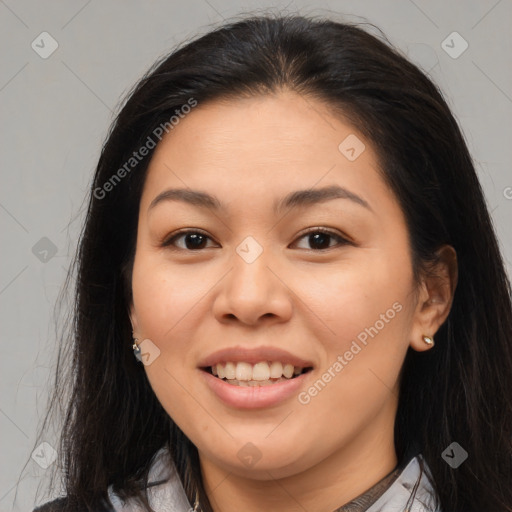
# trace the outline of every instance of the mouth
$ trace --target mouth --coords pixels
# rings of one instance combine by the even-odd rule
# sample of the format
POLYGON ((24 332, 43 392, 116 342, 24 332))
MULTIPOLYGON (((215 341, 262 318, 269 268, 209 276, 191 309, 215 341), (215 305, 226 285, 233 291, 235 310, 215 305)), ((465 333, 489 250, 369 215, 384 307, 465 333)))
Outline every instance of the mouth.
POLYGON ((288 382, 312 370, 313 366, 295 366, 289 363, 285 363, 278 361, 261 361, 254 364, 249 362, 240 361, 236 362, 232 361, 227 361, 218 363, 212 366, 201 367, 201 370, 224 382, 234 386, 245 387, 256 387, 271 386, 283 382, 288 382))

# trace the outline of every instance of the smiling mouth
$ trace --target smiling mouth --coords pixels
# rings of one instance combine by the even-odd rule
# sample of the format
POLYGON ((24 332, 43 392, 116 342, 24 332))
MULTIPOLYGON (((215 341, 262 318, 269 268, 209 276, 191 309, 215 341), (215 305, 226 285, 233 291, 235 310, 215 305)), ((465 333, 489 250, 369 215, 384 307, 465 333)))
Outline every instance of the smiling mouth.
POLYGON ((284 382, 292 380, 307 372, 311 371, 313 367, 300 367, 289 364, 284 364, 278 361, 262 361, 255 364, 244 362, 229 362, 221 363, 201 369, 221 380, 235 386, 252 387, 269 386, 280 382, 284 382))

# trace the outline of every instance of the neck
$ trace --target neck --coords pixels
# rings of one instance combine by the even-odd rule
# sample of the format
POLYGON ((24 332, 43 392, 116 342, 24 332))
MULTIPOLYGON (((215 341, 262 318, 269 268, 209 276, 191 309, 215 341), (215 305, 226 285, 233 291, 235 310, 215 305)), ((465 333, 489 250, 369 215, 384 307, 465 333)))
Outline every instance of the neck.
POLYGON ((266 477, 256 480, 222 469, 200 454, 201 468, 204 485, 214 512, 258 512, 265 510, 295 511, 299 509, 317 512, 332 512, 355 498, 369 489, 392 471, 398 465, 393 440, 393 425, 383 430, 381 422, 377 421, 358 434, 356 439, 335 451, 316 465, 302 472, 281 478, 275 478, 272 470, 266 471, 266 477))

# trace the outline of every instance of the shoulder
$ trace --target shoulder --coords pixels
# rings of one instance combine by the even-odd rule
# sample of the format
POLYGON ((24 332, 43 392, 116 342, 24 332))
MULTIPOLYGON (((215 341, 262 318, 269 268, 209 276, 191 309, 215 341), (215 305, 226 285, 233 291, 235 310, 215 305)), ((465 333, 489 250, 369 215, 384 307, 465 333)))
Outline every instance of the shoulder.
POLYGON ((69 503, 68 498, 62 497, 46 503, 39 507, 35 508, 33 512, 59 512, 64 510, 69 503))
MULTIPOLYGON (((155 510, 179 510, 188 511, 190 506, 173 462, 167 448, 162 448, 155 455, 152 462, 147 487, 149 500, 155 510)), ((33 512, 89 512, 89 507, 79 505, 68 497, 61 497, 33 509, 33 512)), ((108 486, 109 508, 104 510, 117 511, 139 510, 138 505, 130 498, 123 500, 114 492, 113 485, 108 486)))
POLYGON ((88 512, 88 508, 84 506, 79 506, 76 502, 69 499, 69 497, 61 497, 35 508, 33 512, 88 512))

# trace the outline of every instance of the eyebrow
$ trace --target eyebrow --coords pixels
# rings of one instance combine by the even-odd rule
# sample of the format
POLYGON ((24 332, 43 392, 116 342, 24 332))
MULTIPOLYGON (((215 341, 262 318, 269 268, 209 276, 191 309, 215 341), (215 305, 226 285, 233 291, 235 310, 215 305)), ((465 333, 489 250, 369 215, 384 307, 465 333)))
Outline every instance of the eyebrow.
POLYGON ((214 210, 220 210, 221 206, 220 202, 216 197, 204 192, 190 189, 169 189, 164 191, 154 198, 149 206, 148 210, 153 209, 158 204, 164 201, 179 201, 201 207, 203 207, 214 210))
POLYGON ((278 213, 284 209, 290 209, 304 206, 308 206, 324 202, 335 199, 347 199, 369 210, 373 211, 368 202, 356 194, 343 187, 335 185, 322 188, 301 190, 290 193, 282 199, 276 202, 274 206, 274 212, 278 213))
MULTIPOLYGON (((273 208, 275 215, 285 209, 292 209, 304 206, 309 206, 331 200, 336 199, 347 199, 371 211, 373 211, 368 202, 356 194, 340 186, 335 185, 317 189, 308 189, 295 191, 287 195, 283 198, 275 202, 273 208)), ((165 201, 179 201, 216 211, 223 209, 223 207, 218 199, 214 196, 201 191, 189 189, 169 189, 164 191, 154 198, 149 206, 148 210, 152 209, 158 204, 165 201)))

